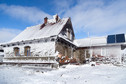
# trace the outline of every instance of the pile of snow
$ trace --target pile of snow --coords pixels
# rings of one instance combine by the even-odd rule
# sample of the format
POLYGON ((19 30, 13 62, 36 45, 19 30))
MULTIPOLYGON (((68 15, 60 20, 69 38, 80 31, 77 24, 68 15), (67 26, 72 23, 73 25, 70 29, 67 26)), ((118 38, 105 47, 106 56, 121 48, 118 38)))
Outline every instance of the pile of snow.
POLYGON ((54 70, 44 69, 40 68, 36 69, 37 68, 29 69, 20 67, 16 67, 12 66, 8 67, 0 66, 0 84, 125 84, 126 82, 126 67, 118 67, 110 65, 101 65, 93 67, 89 65, 85 65, 77 66, 73 65, 69 65, 65 67, 67 68, 62 68, 54 70))

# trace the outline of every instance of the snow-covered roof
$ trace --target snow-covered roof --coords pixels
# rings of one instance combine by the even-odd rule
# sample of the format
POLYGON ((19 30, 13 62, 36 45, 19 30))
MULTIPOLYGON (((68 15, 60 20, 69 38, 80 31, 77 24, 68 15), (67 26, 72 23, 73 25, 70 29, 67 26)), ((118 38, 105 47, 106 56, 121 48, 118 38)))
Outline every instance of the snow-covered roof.
POLYGON ((74 41, 75 44, 79 47, 85 47, 99 45, 106 45, 107 43, 107 39, 106 38, 108 37, 94 37, 90 38, 80 39, 74 41))
MULTIPOLYGON (((106 46, 109 45, 107 46, 112 45, 120 45, 124 44, 125 46, 126 42, 118 43, 109 43, 108 45, 107 40, 107 36, 102 36, 104 37, 94 37, 81 39, 74 40, 74 44, 78 47, 84 47, 97 46, 106 46)), ((126 36, 125 34, 125 38, 126 40, 126 36)))
POLYGON ((45 25, 41 30, 40 28, 42 24, 41 24, 34 26, 28 27, 22 32, 12 40, 10 41, 13 42, 21 41, 30 40, 37 39, 41 38, 48 37, 55 35, 58 35, 64 26, 67 22, 69 18, 63 18, 58 20, 58 22, 55 21, 55 17, 54 15, 54 19, 52 19, 48 20, 48 23, 46 24, 45 25))

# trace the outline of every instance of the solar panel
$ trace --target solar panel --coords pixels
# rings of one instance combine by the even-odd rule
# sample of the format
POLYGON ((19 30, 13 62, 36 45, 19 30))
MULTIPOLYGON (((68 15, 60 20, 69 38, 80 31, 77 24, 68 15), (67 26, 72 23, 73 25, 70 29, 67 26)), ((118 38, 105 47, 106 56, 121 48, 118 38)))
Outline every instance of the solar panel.
POLYGON ((115 35, 108 35, 107 40, 108 45, 110 43, 120 43, 125 42, 125 34, 117 34, 115 35))
POLYGON ((107 40, 108 45, 110 43, 115 43, 116 42, 115 35, 108 35, 107 40))
POLYGON ((125 42, 125 35, 123 34, 116 34, 116 42, 119 43, 125 42))

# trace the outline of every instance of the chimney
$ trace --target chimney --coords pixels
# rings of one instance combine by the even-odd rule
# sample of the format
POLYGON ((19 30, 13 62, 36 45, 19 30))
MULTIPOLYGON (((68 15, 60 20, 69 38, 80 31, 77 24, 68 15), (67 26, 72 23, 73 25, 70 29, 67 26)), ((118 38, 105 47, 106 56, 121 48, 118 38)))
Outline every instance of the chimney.
POLYGON ((56 20, 57 23, 58 19, 59 19, 57 13, 55 18, 56 20))
POLYGON ((48 18, 46 16, 44 19, 44 24, 47 24, 48 18))

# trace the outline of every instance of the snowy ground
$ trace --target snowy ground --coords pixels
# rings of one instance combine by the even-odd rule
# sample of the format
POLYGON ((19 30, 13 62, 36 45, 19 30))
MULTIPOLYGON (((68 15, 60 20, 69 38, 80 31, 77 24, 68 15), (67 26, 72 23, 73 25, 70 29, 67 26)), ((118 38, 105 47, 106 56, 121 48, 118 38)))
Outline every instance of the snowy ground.
POLYGON ((120 66, 122 67, 118 67, 110 65, 98 65, 94 67, 92 67, 88 65, 82 65, 78 66, 74 65, 67 65, 66 68, 54 69, 53 70, 49 68, 44 69, 42 68, 30 68, 14 66, 6 66, 0 65, 0 84, 126 84, 126 67, 120 66))

